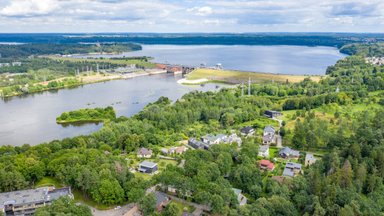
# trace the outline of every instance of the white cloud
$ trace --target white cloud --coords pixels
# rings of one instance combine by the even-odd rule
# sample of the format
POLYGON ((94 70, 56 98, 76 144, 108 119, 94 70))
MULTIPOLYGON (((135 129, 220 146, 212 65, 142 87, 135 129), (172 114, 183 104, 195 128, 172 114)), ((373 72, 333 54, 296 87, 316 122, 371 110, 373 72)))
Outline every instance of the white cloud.
POLYGON ((216 31, 221 32, 288 31, 369 31, 376 32, 384 30, 384 0, 365 0, 363 4, 360 0, 243 0, 100 0, 0 0, 0 31, 15 32, 20 32, 24 31, 31 32, 47 31, 54 32, 74 32, 78 31, 103 32, 109 31, 116 32, 193 32, 216 31))
POLYGON ((203 6, 205 7, 194 7, 187 10, 189 12, 191 12, 195 14, 195 15, 202 16, 207 16, 212 14, 213 13, 213 9, 212 8, 208 6, 203 6))
POLYGON ((0 12, 1 15, 6 16, 24 17, 40 15, 44 15, 48 14, 52 12, 59 7, 58 1, 54 0, 14 0, 10 2, 10 4, 3 8, 0 12))

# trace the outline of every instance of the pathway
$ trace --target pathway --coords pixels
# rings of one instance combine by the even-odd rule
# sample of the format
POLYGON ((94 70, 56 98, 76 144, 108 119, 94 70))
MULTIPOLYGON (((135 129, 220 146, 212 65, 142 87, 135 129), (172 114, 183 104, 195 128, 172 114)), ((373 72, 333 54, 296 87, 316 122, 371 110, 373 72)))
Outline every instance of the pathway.
MULTIPOLYGON (((276 132, 279 134, 276 136, 276 147, 279 148, 283 148, 282 141, 282 137, 280 135, 280 130, 276 132)), ((282 124, 283 120, 275 118, 273 118, 271 119, 279 122, 279 128, 283 127, 282 126, 282 124)))
POLYGON ((128 212, 136 206, 133 204, 128 204, 126 205, 119 207, 121 208, 116 208, 108 210, 98 210, 94 208, 89 206, 91 208, 92 214, 94 216, 122 216, 126 214, 128 212))

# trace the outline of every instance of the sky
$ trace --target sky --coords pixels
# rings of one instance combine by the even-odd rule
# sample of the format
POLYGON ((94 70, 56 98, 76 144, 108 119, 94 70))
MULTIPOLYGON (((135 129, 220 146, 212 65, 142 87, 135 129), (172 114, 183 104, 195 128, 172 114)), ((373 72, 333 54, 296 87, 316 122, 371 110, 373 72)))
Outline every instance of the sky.
POLYGON ((384 0, 252 0, 158 0, 0 0, 0 32, 7 33, 65 32, 69 33, 108 32, 165 32, 169 33, 186 32, 231 32, 235 33, 254 32, 384 32, 384 0))

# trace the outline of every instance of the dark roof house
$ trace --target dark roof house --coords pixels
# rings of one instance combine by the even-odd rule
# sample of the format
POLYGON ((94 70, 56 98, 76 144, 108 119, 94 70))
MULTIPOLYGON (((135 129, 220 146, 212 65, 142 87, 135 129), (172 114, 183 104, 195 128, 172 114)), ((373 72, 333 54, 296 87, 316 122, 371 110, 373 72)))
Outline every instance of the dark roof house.
POLYGON ((159 212, 161 212, 165 206, 166 207, 169 204, 170 200, 170 198, 165 194, 157 191, 153 194, 155 194, 156 200, 156 210, 159 212))
POLYGON ((266 110, 264 114, 266 116, 270 118, 274 118, 282 115, 283 114, 277 111, 270 110, 266 110))
POLYGON ((302 165, 298 163, 290 162, 288 162, 285 167, 284 171, 283 172, 283 176, 289 177, 293 177, 300 173, 301 173, 302 165))
POLYGON ((158 169, 158 168, 157 164, 149 161, 145 161, 139 164, 139 166, 138 171, 144 173, 151 174, 157 171, 158 169))
POLYGON ((279 155, 280 157, 285 158, 299 158, 300 156, 300 152, 296 150, 294 150, 288 147, 284 147, 284 148, 280 150, 279 155))
POLYGON ((249 126, 245 127, 243 127, 240 131, 242 135, 246 136, 254 134, 255 130, 253 127, 249 126))

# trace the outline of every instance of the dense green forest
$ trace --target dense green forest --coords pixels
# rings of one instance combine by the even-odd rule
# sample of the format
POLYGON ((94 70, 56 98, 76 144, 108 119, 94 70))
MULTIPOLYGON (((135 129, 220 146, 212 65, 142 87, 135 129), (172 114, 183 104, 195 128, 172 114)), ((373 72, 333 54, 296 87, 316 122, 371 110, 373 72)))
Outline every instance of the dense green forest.
POLYGON ((48 205, 44 207, 38 209, 35 214, 37 216, 56 216, 58 212, 62 215, 81 216, 92 216, 91 210, 87 207, 83 205, 76 204, 75 201, 72 200, 68 198, 62 198, 52 203, 52 205, 48 205))
POLYGON ((56 122, 59 123, 69 123, 90 122, 100 122, 109 120, 113 120, 116 118, 116 114, 113 108, 113 107, 108 106, 110 107, 102 108, 86 109, 82 109, 74 111, 65 112, 56 118, 56 122))
POLYGON ((307 79, 299 83, 272 83, 252 85, 250 96, 242 96, 240 88, 224 89, 217 92, 191 92, 173 103, 167 98, 162 97, 131 118, 120 117, 109 122, 99 131, 94 134, 45 143, 35 146, 24 145, 19 147, 5 146, 0 147, 0 192, 15 190, 32 187, 44 177, 50 177, 81 192, 88 198, 105 205, 122 204, 137 201, 147 215, 154 214, 152 208, 144 208, 153 199, 145 194, 145 190, 153 185, 159 184, 176 188, 178 196, 197 203, 208 205, 215 215, 241 215, 245 216, 272 215, 383 215, 384 208, 384 66, 374 66, 365 62, 362 56, 354 55, 339 61, 327 70, 327 76, 317 83, 307 79), (271 173, 259 171, 257 160, 260 138, 256 137, 244 138, 241 149, 233 145, 216 145, 208 150, 188 150, 182 158, 185 166, 166 165, 158 175, 148 178, 129 172, 135 162, 127 159, 129 155, 135 155, 139 147, 152 148, 156 155, 161 147, 176 145, 179 141, 211 133, 227 133, 238 130, 245 125, 252 125, 259 131, 269 123, 263 115, 266 109, 282 110, 284 120, 280 133, 284 139, 283 146, 290 146, 301 151, 300 162, 308 149, 322 156, 313 166, 304 168, 304 174, 280 183, 271 178, 280 168, 271 173), (240 207, 231 188, 240 188, 248 199, 248 204, 240 207))
POLYGON ((365 44, 348 44, 342 47, 341 46, 340 52, 350 55, 354 55, 357 54, 362 55, 366 57, 384 57, 384 43, 378 43, 370 44, 372 43, 367 43, 365 44))
POLYGON ((139 50, 141 50, 141 46, 137 44, 127 43, 116 43, 92 44, 69 44, 47 43, 42 44, 28 44, 14 45, 10 45, 0 44, 0 50, 1 58, 14 58, 16 59, 26 57, 33 55, 51 55, 58 54, 62 55, 75 54, 100 53, 102 52, 107 53, 118 53, 139 50))

